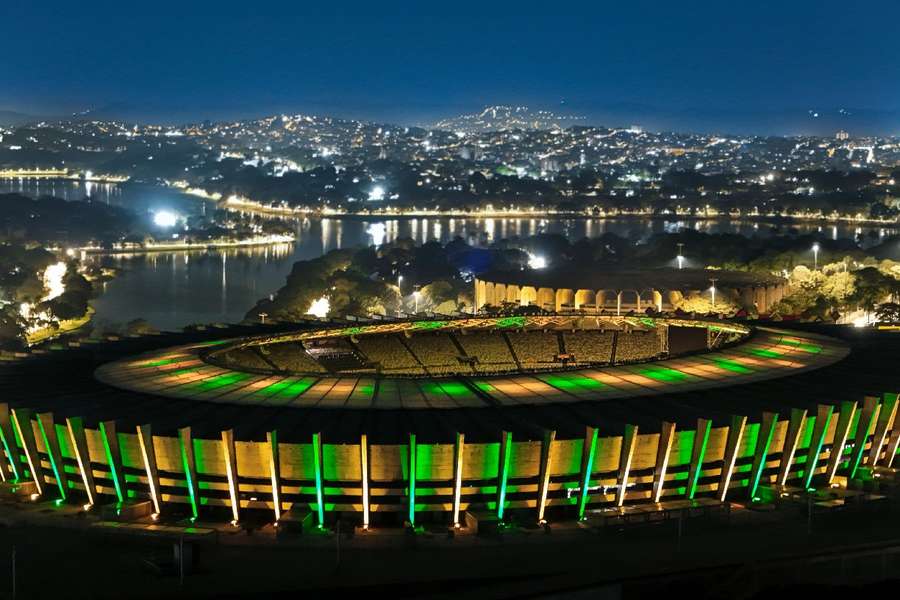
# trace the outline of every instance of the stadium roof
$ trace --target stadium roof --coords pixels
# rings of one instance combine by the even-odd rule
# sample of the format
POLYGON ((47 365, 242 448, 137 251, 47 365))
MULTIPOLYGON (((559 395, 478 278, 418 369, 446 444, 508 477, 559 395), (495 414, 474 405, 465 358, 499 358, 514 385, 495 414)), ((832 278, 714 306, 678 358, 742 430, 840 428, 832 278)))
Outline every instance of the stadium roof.
MULTIPOLYGON (((674 421, 684 428, 693 427, 697 417, 708 418, 725 425, 733 414, 743 414, 757 419, 762 411, 773 410, 785 415, 793 407, 813 408, 819 403, 835 403, 898 390, 894 362, 900 348, 900 334, 873 333, 857 338, 859 331, 848 328, 828 329, 844 338, 851 351, 848 357, 820 368, 773 379, 732 377, 725 387, 700 387, 677 382, 652 395, 610 395, 584 400, 544 382, 566 398, 566 402, 516 403, 483 403, 450 408, 420 407, 374 408, 370 406, 331 408, 316 404, 287 405, 215 403, 208 398, 164 397, 156 394, 118 389, 95 380, 92 372, 102 364, 146 351, 243 335, 275 332, 270 328, 235 328, 225 331, 197 332, 120 340, 55 351, 0 366, 0 388, 11 407, 29 406, 37 412, 52 411, 58 421, 68 416, 82 416, 90 427, 103 420, 117 420, 121 432, 133 431, 138 424, 151 423, 156 434, 174 434, 179 427, 190 425, 198 438, 218 438, 222 430, 234 428, 237 439, 264 440, 266 432, 277 428, 282 441, 308 441, 313 432, 322 432, 330 442, 354 442, 365 432, 373 443, 399 443, 412 431, 423 441, 452 441, 455 431, 465 432, 468 441, 496 441, 503 430, 512 431, 516 439, 539 439, 544 429, 556 429, 560 438, 582 437, 585 425, 597 426, 604 435, 619 434, 626 423, 637 424, 644 433, 658 430, 662 420, 674 421)), ((416 386, 429 385, 427 378, 409 382, 416 386)), ((576 396, 585 391, 575 382, 576 396)), ((817 337, 816 343, 835 344, 817 337)))

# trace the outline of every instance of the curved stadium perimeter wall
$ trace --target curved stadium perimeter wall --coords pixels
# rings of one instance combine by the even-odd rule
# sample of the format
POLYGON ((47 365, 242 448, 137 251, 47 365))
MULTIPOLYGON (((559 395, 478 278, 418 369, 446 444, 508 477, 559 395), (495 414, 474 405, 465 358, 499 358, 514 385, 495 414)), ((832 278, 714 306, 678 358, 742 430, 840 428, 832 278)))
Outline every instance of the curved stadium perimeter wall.
POLYGON ((324 526, 339 514, 367 524, 382 514, 395 513, 412 522, 428 513, 448 523, 459 522, 462 511, 519 512, 526 519, 571 519, 597 507, 686 498, 745 499, 755 496, 763 485, 828 485, 838 477, 854 477, 861 465, 892 465, 900 440, 900 423, 896 423, 897 394, 885 394, 882 398, 866 397, 862 403, 820 404, 814 415, 795 408, 784 414, 765 412, 757 423, 735 414, 728 426, 712 427, 710 420, 698 419, 694 427, 676 430, 674 423, 663 423, 659 432, 645 433, 630 425, 618 436, 599 437, 595 428, 586 428, 582 439, 559 439, 549 430, 542 440, 518 440, 506 431, 495 442, 471 444, 458 432, 455 443, 420 443, 413 434, 399 444, 369 444, 364 434, 356 444, 331 444, 317 432, 305 443, 282 443, 273 429, 264 441, 235 440, 232 430, 223 431, 220 439, 194 439, 189 426, 178 431, 178 437, 154 435, 149 424, 134 431, 117 431, 115 421, 103 422, 99 428, 86 428, 77 416, 56 424, 53 415, 0 404, 0 426, 5 456, 0 461, 2 478, 44 497, 91 504, 149 498, 156 512, 184 512, 195 517, 221 506, 237 521, 248 509, 268 510, 277 521, 292 507, 324 526))

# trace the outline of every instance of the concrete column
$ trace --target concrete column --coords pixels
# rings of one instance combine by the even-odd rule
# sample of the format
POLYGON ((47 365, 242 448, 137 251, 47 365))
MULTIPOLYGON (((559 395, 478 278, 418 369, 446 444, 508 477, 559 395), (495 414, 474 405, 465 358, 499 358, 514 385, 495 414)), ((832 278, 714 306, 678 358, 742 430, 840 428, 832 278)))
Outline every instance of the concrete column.
POLYGON ((858 422, 853 451, 851 457, 849 467, 848 477, 852 479, 856 476, 858 468, 861 464, 865 449, 866 442, 879 413, 879 405, 877 397, 866 396, 864 400, 860 418, 858 422))
POLYGON ((834 407, 831 405, 820 404, 817 409, 817 414, 811 439, 807 452, 806 461, 804 467, 804 488, 809 489, 812 484, 812 480, 815 474, 822 446, 830 425, 834 407))
MULTIPOLYGON (((267 442, 269 469, 272 490, 273 506, 276 522, 280 521, 282 512, 282 501, 280 479, 280 456, 277 430, 267 431, 267 442)), ((368 509, 368 503, 365 508, 368 509)))
POLYGON ((729 430, 723 462, 722 472, 719 485, 718 492, 719 500, 725 502, 733 473, 741 440, 745 429, 747 417, 736 415, 732 417, 729 430))
POLYGON ((695 496, 704 460, 711 428, 711 420, 700 418, 697 422, 693 444, 691 459, 686 487, 686 497, 691 500, 695 496))
POLYGON ((898 398, 897 394, 890 393, 884 394, 869 454, 868 463, 871 467, 877 465, 880 459, 881 453, 887 434, 889 426, 895 419, 898 403, 898 398))
POLYGON ((103 439, 107 462, 110 472, 110 477, 113 483, 117 497, 118 502, 122 503, 126 501, 127 497, 127 487, 122 462, 120 449, 117 435, 115 421, 105 421, 100 423, 100 432, 103 439))
POLYGON ((94 479, 83 421, 81 417, 71 417, 66 419, 71 446, 76 459, 89 504, 94 506, 97 502, 97 491, 94 479))
POLYGON ((541 452, 537 506, 537 519, 539 523, 545 521, 545 511, 548 494, 550 479, 550 463, 552 459, 552 447, 555 440, 556 430, 550 430, 545 432, 541 448, 541 452))
POLYGON ((18 481, 24 477, 24 470, 21 463, 19 450, 17 445, 8 404, 4 403, 0 403, 0 480, 5 481, 18 481), (6 454, 6 460, 3 460, 3 454, 6 454))
POLYGON ((12 420, 23 446, 32 480, 35 483, 37 495, 43 495, 45 490, 45 480, 42 467, 35 440, 34 432, 31 420, 31 409, 23 408, 12 409, 12 420))
POLYGON ((463 479, 463 457, 465 442, 465 437, 463 433, 457 432, 454 450, 454 469, 453 473, 454 479, 454 485, 452 515, 453 527, 460 527, 461 497, 461 491, 463 479))
POLYGON ((141 451, 147 477, 151 500, 156 514, 161 513, 161 490, 153 441, 151 424, 147 424, 136 427, 141 451))
POLYGON ((223 457, 225 462, 233 520, 235 524, 240 521, 240 502, 239 485, 236 454, 233 429, 221 431, 222 446, 223 448, 223 457))
POLYGON ((676 424, 672 422, 663 422, 659 439, 654 474, 652 497, 653 502, 659 502, 663 491, 668 462, 675 434, 676 424))
POLYGON ((182 458, 183 467, 192 510, 192 515, 195 520, 199 515, 199 511, 200 499, 195 457, 191 429, 190 427, 185 427, 178 430, 178 435, 182 458))
POLYGON ((825 484, 831 485, 843 457, 847 439, 857 407, 857 402, 846 401, 841 403, 839 415, 832 443, 825 475, 825 484))
POLYGON ((360 441, 360 466, 362 493, 361 498, 363 513, 363 529, 368 529, 370 524, 369 474, 369 468, 368 447, 367 434, 361 434, 360 441))
POLYGON ((625 431, 622 439, 622 443, 617 481, 616 506, 621 507, 626 499, 627 487, 632 461, 638 433, 638 426, 629 424, 625 426, 625 431))
POLYGON ((772 412, 763 412, 757 439, 756 446, 754 453, 754 458, 750 474, 750 484, 748 490, 748 497, 752 500, 755 496, 766 466, 767 459, 777 423, 778 413, 772 412))
POLYGON ((598 429, 587 426, 583 445, 580 484, 581 488, 579 497, 578 510, 578 518, 582 520, 590 496, 589 492, 591 477, 597 445, 598 435, 598 429))
POLYGON ((807 413, 806 409, 792 409, 781 457, 778 475, 776 482, 777 486, 784 486, 788 478, 801 432, 805 423, 807 413))

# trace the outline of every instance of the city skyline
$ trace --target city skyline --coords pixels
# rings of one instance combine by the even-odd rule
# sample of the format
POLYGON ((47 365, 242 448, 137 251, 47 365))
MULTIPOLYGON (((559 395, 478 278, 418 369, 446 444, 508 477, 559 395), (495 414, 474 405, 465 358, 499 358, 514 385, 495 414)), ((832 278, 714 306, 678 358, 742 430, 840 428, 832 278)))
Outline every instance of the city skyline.
POLYGON ((257 117, 275 113, 313 113, 405 124, 422 124, 494 104, 520 104, 586 116, 591 124, 626 125, 636 121, 648 129, 773 134, 824 134, 843 128, 859 134, 896 134, 900 125, 895 78, 900 62, 889 47, 893 5, 870 6, 866 12, 834 3, 714 7, 705 2, 669 7, 651 3, 596 7, 579 4, 547 10, 534 4, 438 7, 367 7, 357 4, 311 10, 279 4, 255 13, 203 2, 183 7, 160 3, 150 12, 97 2, 75 8, 53 1, 37 6, 14 4, 0 9, 4 21, 38 24, 9 31, 0 45, 6 54, 17 58, 0 65, 0 109, 36 116, 57 116, 92 110, 103 116, 142 121, 175 122, 257 117))

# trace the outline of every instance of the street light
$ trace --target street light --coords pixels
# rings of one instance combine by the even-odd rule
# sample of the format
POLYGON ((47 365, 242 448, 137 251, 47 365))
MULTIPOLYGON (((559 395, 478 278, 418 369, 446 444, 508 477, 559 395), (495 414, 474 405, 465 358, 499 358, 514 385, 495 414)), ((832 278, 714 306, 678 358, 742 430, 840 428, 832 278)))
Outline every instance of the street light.
POLYGON ((814 270, 818 269, 817 263, 818 265, 818 253, 820 249, 820 246, 818 242, 815 242, 812 247, 812 250, 814 254, 814 270))
POLYGON ((711 285, 710 290, 711 292, 712 308, 715 309, 716 291, 715 283, 717 280, 717 278, 710 278, 711 285))
POLYGON ((679 270, 683 269, 683 264, 684 260, 683 251, 684 243, 679 243, 677 244, 679 251, 678 250, 677 260, 678 268, 679 270))

